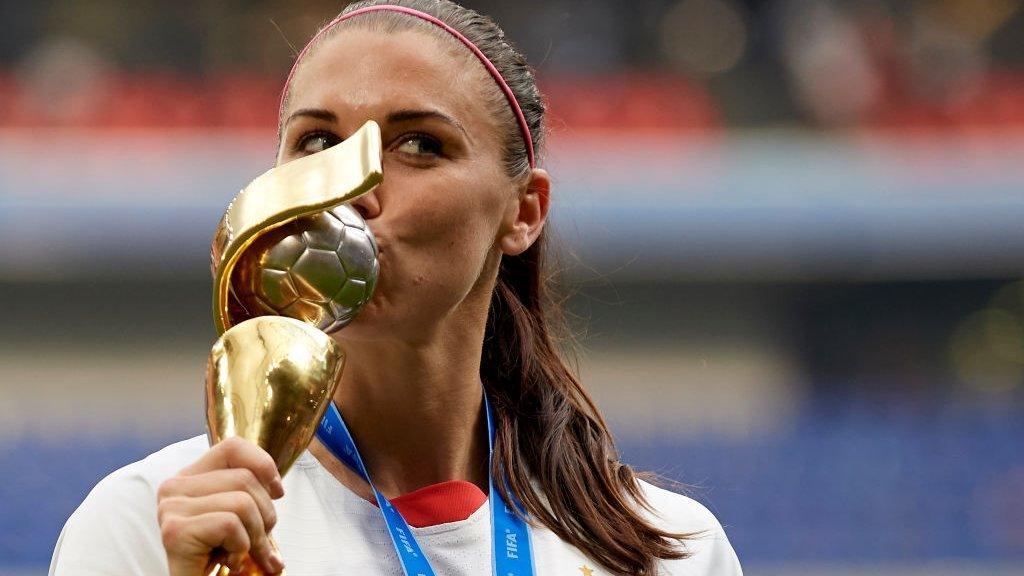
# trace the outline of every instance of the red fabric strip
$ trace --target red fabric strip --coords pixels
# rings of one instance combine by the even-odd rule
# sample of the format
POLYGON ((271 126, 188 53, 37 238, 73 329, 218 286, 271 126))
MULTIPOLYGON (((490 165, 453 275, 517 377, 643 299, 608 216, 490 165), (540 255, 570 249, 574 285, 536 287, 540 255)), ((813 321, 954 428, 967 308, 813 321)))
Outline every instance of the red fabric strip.
POLYGON ((464 520, 468 518, 486 502, 488 496, 474 484, 460 480, 453 480, 427 486, 395 498, 391 500, 392 505, 398 510, 409 525, 415 527, 424 527, 464 520))

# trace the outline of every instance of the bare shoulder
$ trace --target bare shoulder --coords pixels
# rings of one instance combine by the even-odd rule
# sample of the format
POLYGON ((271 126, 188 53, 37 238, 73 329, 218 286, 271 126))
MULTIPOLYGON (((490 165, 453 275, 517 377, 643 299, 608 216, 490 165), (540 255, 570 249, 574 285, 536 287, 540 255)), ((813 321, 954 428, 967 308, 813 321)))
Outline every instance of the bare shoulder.
POLYGON ((657 526, 667 531, 693 535, 684 541, 683 546, 690 556, 685 559, 662 562, 660 575, 665 576, 685 575, 690 576, 740 576, 742 572, 737 556, 720 522, 707 507, 693 499, 641 480, 639 484, 652 510, 647 516, 657 526))

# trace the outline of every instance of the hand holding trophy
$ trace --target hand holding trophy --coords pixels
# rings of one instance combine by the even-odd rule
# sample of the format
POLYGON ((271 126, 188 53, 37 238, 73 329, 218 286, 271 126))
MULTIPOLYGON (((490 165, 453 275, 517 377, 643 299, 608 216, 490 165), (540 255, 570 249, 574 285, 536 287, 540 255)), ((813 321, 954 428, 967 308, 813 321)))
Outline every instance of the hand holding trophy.
MULTIPOLYGON (((208 435, 211 446, 228 437, 240 437, 258 444, 272 456, 282 477, 310 442, 338 384, 345 362, 345 353, 328 334, 345 326, 371 297, 378 273, 377 247, 370 229, 355 210, 345 204, 369 191, 382 180, 380 128, 373 120, 339 145, 270 170, 251 182, 230 204, 218 228, 212 248, 214 279, 213 316, 220 337, 211 350, 206 375, 206 404, 208 435)), ((230 569, 227 552, 219 548, 212 553, 203 576, 245 576, 265 574, 249 556, 230 569)))

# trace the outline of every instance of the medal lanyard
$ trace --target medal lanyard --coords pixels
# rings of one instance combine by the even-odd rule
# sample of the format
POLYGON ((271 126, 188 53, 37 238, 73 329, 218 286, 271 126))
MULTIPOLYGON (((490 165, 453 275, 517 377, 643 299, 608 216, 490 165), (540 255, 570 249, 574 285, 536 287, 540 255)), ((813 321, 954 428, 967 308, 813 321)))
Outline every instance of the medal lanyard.
MULTIPOLYGON (((353 439, 336 405, 332 402, 318 428, 317 437, 331 452, 370 485, 382 514, 405 576, 436 576, 430 565, 409 526, 402 516, 374 485, 367 471, 353 439)), ((522 516, 506 505, 495 485, 494 479, 489 472, 489 501, 492 529, 492 568, 494 576, 530 576, 534 575, 531 547, 527 525, 522 516)), ((494 454, 495 430, 491 408, 485 393, 484 401, 487 420, 489 452, 489 462, 493 461, 494 454)), ((513 500, 521 512, 522 505, 513 500)))

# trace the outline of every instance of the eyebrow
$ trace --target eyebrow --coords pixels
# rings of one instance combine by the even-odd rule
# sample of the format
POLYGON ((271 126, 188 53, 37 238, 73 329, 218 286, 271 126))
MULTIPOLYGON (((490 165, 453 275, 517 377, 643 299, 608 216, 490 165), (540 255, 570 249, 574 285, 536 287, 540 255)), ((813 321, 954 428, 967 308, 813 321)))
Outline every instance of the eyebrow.
MULTIPOLYGON (((439 111, 423 109, 403 109, 389 113, 386 119, 387 123, 399 123, 425 119, 434 119, 452 125, 464 134, 466 138, 471 140, 468 133, 462 124, 450 116, 439 111)), ((305 108, 292 113, 283 124, 286 126, 298 117, 306 117, 333 123, 338 121, 337 115, 327 109, 311 108, 305 108)))
POLYGON ((463 125, 453 118, 441 112, 434 110, 405 109, 390 113, 387 117, 388 123, 397 123, 406 122, 424 119, 435 119, 451 125, 455 127, 465 135, 467 139, 470 139, 468 134, 463 125))
POLYGON ((301 109, 291 114, 284 123, 285 127, 298 117, 308 117, 333 123, 337 121, 337 116, 328 110, 322 109, 306 108, 308 109, 301 109))

